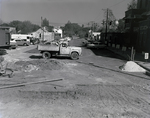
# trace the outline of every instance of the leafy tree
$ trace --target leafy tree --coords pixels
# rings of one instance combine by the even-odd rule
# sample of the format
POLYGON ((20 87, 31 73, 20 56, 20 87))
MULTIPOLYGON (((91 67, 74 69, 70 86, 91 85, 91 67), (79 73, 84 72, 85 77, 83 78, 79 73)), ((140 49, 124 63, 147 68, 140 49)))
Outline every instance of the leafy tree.
POLYGON ((10 21, 9 26, 16 27, 16 30, 17 32, 22 30, 22 22, 17 20, 11 22, 10 21))
POLYGON ((79 35, 80 38, 88 37, 88 33, 90 29, 89 27, 85 27, 81 29, 78 35, 79 35))
POLYGON ((49 32, 52 32, 54 27, 52 26, 48 26, 47 29, 49 32))
POLYGON ((32 32, 36 31, 41 27, 39 25, 33 24, 33 27, 32 32))
POLYGON ((26 34, 32 32, 33 30, 33 26, 30 21, 24 21, 22 24, 22 28, 21 32, 26 34))
POLYGON ((64 29, 63 27, 64 33, 65 35, 70 36, 70 37, 74 35, 78 35, 82 28, 81 26, 76 23, 71 23, 69 20, 66 25, 65 23, 64 29))
POLYGON ((103 28, 100 29, 104 32, 106 31, 106 25, 107 27, 107 31, 110 32, 108 31, 112 32, 116 31, 117 25, 115 23, 116 19, 114 15, 112 10, 111 9, 107 9, 104 11, 104 15, 105 19, 103 19, 102 24, 103 24, 103 28))
POLYGON ((49 21, 45 18, 42 22, 42 27, 47 26, 48 27, 49 25, 49 21))
POLYGON ((3 23, 2 26, 6 26, 15 27, 16 28, 16 32, 18 33, 27 34, 35 31, 39 29, 40 27, 37 25, 33 24, 29 21, 22 21, 24 22, 16 20, 14 21, 9 22, 11 23, 3 23))
POLYGON ((127 9, 129 10, 132 9, 136 9, 137 7, 137 0, 132 0, 128 5, 127 9))
POLYGON ((42 27, 46 27, 46 29, 50 32, 52 32, 54 27, 49 25, 49 21, 45 18, 44 19, 42 22, 42 27))
POLYGON ((1 26, 9 26, 9 24, 7 23, 2 23, 1 26))

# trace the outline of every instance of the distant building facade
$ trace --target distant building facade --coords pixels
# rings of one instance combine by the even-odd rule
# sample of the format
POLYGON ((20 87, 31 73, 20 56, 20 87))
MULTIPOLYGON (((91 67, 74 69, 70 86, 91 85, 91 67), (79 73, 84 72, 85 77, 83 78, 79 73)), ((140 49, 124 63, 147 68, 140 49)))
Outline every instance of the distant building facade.
POLYGON ((52 32, 48 32, 48 29, 47 31, 45 27, 44 27, 42 28, 41 28, 34 32, 30 33, 30 35, 34 38, 39 39, 41 41, 50 41, 54 40, 54 33, 52 32))
POLYGON ((125 12, 125 18, 124 16, 125 24, 125 32, 129 34, 128 37, 129 40, 129 44, 127 45, 135 47, 136 50, 140 52, 142 51, 146 52, 150 52, 150 45, 149 47, 150 41, 150 0, 138 0, 137 5, 137 9, 131 9, 125 12))
POLYGON ((0 29, 3 30, 8 31, 10 33, 16 33, 16 28, 14 27, 2 26, 0 26, 0 29))
POLYGON ((125 17, 122 19, 125 21, 125 25, 124 30, 123 32, 103 32, 101 35, 102 40, 108 45, 118 45, 120 46, 129 48, 134 47, 134 49, 138 52, 148 52, 150 53, 150 18, 150 0, 137 0, 137 8, 135 9, 130 9, 125 12, 125 17))
POLYGON ((54 33, 58 35, 62 38, 63 36, 63 32, 61 28, 59 27, 55 27, 53 30, 54 33))
POLYGON ((90 38, 95 41, 100 41, 100 40, 101 36, 100 38, 101 32, 94 32, 91 30, 89 30, 88 34, 88 38, 90 38))

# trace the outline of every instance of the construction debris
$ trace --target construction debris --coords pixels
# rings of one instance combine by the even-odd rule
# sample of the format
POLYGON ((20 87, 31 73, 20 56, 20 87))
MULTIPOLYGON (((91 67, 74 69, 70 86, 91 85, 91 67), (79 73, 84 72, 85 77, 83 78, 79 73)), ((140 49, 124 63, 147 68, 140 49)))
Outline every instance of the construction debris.
POLYGON ((34 82, 23 83, 19 84, 12 85, 0 87, 0 89, 11 88, 15 87, 19 87, 27 85, 36 84, 49 82, 62 81, 64 79, 57 79, 53 80, 46 80, 34 82))
POLYGON ((63 66, 63 64, 56 60, 35 60, 31 61, 18 61, 14 64, 16 65, 16 70, 21 70, 25 72, 30 72, 36 70, 34 71, 39 70, 58 70, 62 68, 63 66))

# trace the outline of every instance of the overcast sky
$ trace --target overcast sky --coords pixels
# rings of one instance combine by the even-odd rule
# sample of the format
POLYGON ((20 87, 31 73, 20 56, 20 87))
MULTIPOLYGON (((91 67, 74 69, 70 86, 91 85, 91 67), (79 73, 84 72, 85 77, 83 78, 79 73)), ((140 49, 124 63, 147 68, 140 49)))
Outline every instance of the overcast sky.
POLYGON ((87 23, 91 21, 95 21, 99 23, 101 23, 102 19, 104 19, 104 13, 103 9, 109 8, 113 11, 114 15, 117 19, 123 18, 125 16, 125 12, 127 9, 127 4, 131 2, 131 0, 0 0, 0 19, 1 19, 5 22, 9 22, 14 20, 18 20, 23 21, 28 20, 32 22, 33 23, 40 25, 41 19, 41 17, 46 18, 48 19, 50 23, 67 23, 69 19, 72 23, 83 23, 83 24, 87 23))

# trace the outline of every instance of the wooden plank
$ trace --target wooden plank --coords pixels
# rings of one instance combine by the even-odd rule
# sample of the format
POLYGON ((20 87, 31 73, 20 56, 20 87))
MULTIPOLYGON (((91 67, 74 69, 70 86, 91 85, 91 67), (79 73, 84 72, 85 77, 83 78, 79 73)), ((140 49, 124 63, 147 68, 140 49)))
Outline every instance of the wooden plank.
POLYGON ((47 80, 34 82, 24 83, 18 84, 7 86, 0 87, 0 89, 11 88, 15 87, 19 87, 27 85, 36 84, 42 83, 49 82, 62 81, 64 79, 57 79, 55 80, 47 80))

